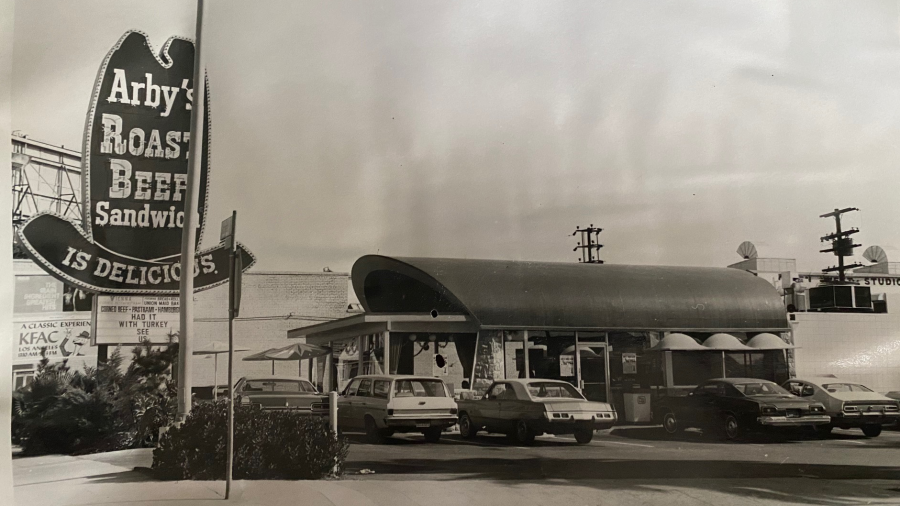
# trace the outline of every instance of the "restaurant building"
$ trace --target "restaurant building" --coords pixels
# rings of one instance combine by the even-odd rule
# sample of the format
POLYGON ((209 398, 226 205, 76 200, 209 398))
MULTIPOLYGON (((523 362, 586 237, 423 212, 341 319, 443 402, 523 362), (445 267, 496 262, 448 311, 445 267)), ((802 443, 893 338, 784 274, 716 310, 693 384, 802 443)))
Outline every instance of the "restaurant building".
POLYGON ((315 376, 324 390, 342 389, 351 377, 367 373, 418 374, 441 377, 455 390, 470 386, 477 394, 485 391, 493 379, 528 377, 561 379, 576 385, 591 400, 612 402, 628 421, 645 421, 629 414, 629 398, 635 394, 653 397, 679 393, 707 378, 750 376, 782 381, 788 378, 791 331, 783 301, 772 285, 750 273, 736 269, 425 258, 397 258, 369 254, 356 261, 350 279, 364 312, 331 322, 290 330, 287 337, 332 348, 331 354, 316 359, 315 376))

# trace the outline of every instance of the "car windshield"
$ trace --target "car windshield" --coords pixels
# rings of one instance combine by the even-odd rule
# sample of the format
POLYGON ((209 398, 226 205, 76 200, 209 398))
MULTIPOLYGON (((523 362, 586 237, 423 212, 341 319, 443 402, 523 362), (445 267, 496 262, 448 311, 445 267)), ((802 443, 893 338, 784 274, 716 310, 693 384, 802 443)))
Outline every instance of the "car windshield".
POLYGON ((758 383, 741 383, 733 385, 739 392, 748 397, 760 396, 783 395, 792 395, 786 390, 774 383, 764 382, 760 382, 758 383))
POLYGON ((307 381, 301 380, 282 380, 248 380, 244 387, 244 391, 251 392, 285 392, 308 393, 312 393, 316 391, 312 384, 307 381))
POLYGON ((446 397, 447 393, 441 380, 414 379, 409 380, 398 380, 395 382, 394 393, 394 398, 409 397, 446 397))
POLYGON ((584 399, 571 384, 566 383, 546 382, 534 382, 527 385, 528 393, 534 398, 555 398, 584 399))
POLYGON ((859 384, 843 383, 834 383, 830 384, 822 384, 823 388, 829 391, 834 392, 872 392, 872 390, 864 386, 859 384))

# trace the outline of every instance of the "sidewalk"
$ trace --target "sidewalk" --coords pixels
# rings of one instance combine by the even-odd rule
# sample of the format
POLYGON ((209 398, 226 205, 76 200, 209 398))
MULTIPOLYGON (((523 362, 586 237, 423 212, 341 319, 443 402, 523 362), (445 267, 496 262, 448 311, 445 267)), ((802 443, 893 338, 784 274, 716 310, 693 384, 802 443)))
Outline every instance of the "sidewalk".
MULTIPOLYGON (((339 480, 303 481, 236 481, 229 504, 253 505, 358 506, 459 506, 463 504, 501 506, 654 504, 676 506, 702 504, 750 504, 754 505, 797 504, 890 504, 898 498, 897 493, 886 493, 889 482, 874 480, 837 480, 831 481, 796 479, 766 480, 764 491, 756 479, 737 479, 719 480, 718 490, 700 489, 691 485, 703 479, 642 481, 638 480, 543 480, 535 483, 516 480, 457 479, 436 474, 433 480, 378 480, 376 476, 351 475, 339 480)), ((152 457, 149 450, 131 450, 79 457, 53 456, 14 459, 15 504, 22 506, 75 506, 101 504, 138 506, 145 505, 167 506, 223 504, 224 482, 164 482, 153 480, 133 467, 148 467, 152 457)))

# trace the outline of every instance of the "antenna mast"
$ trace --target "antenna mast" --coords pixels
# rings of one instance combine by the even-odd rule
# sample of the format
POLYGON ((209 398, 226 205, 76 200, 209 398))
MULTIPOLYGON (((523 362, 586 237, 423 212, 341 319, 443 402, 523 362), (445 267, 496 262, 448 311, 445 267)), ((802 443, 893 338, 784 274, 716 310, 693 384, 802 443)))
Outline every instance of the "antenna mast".
POLYGON ((589 227, 585 228, 576 227, 576 231, 571 235, 581 234, 581 239, 577 244, 573 251, 581 250, 581 257, 578 261, 582 263, 603 264, 604 262, 599 259, 599 249, 603 247, 599 242, 599 234, 603 229, 599 228, 595 228, 592 223, 589 227))
POLYGON ((836 230, 834 233, 822 237, 820 242, 830 242, 832 247, 828 249, 820 250, 821 253, 832 252, 838 257, 838 265, 823 269, 824 273, 837 271, 839 276, 839 284, 847 284, 845 273, 846 270, 863 266, 859 263, 853 263, 846 266, 843 258, 853 256, 853 249, 862 245, 854 244, 850 236, 860 231, 856 228, 852 228, 846 231, 842 230, 841 221, 841 215, 848 212, 860 210, 857 208, 846 208, 844 209, 836 209, 832 212, 819 216, 822 218, 834 217, 836 230))

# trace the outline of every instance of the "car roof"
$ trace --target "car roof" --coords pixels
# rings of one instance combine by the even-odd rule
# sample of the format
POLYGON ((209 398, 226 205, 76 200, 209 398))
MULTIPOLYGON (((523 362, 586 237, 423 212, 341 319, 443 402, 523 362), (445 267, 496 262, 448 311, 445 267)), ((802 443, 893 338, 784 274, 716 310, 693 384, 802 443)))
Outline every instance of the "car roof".
POLYGON ((509 379, 499 379, 494 381, 498 383, 504 382, 511 383, 515 383, 524 385, 537 382, 544 383, 555 383, 566 384, 571 385, 571 383, 561 380, 538 378, 513 378, 509 379))
POLYGON ((719 382, 731 384, 759 383, 761 382, 770 383, 775 383, 769 380, 757 378, 718 378, 705 381, 704 383, 719 382))
POLYGON ((246 381, 264 381, 268 380, 289 381, 301 381, 309 383, 311 382, 308 379, 300 377, 295 376, 273 375, 265 375, 261 376, 248 376, 242 377, 239 381, 243 380, 246 381))
POLYGON ((384 380, 407 379, 432 380, 444 381, 440 378, 437 378, 428 376, 420 375, 376 375, 360 375, 350 379, 352 380, 357 379, 375 379, 384 380))
POLYGON ((834 376, 811 376, 809 377, 802 377, 792 378, 792 380, 804 381, 818 386, 822 386, 824 384, 841 383, 858 384, 862 383, 842 379, 834 376))

